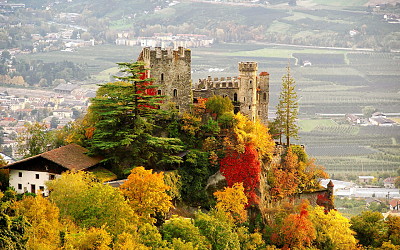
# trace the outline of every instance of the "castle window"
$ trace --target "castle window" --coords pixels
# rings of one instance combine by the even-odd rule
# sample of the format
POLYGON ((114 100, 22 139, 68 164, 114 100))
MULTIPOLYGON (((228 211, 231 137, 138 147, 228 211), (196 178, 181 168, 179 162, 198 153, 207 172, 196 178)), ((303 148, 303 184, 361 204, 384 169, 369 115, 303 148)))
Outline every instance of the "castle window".
POLYGON ((178 93, 177 89, 174 89, 173 92, 173 97, 177 97, 178 93))
POLYGON ((161 89, 160 91, 159 89, 157 92, 158 95, 161 95, 162 93, 161 89))
POLYGON ((263 93, 263 99, 266 100, 267 98, 267 97, 266 93, 263 93))
POLYGON ((261 115, 261 111, 258 111, 258 115, 260 116, 261 115))
POLYGON ((252 80, 249 81, 250 85, 252 84, 252 80))
POLYGON ((243 99, 243 102, 245 102, 245 96, 243 99))
POLYGON ((164 73, 161 73, 160 80, 163 81, 164 81, 164 73))
POLYGON ((22 190, 22 184, 18 184, 18 189, 21 190, 22 190))
POLYGON ((249 111, 251 109, 251 105, 249 105, 249 111))
POLYGON ((238 101, 238 97, 237 93, 234 93, 234 99, 233 97, 235 103, 236 102, 238 101))
POLYGON ((233 85, 232 82, 229 82, 228 84, 228 88, 229 86, 230 88, 234 86, 233 85))

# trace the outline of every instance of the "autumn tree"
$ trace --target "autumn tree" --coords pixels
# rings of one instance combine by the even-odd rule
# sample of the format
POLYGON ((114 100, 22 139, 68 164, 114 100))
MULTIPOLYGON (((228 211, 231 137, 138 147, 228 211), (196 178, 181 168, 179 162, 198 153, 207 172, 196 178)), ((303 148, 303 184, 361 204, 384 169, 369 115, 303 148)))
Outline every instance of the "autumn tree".
POLYGON ((216 209, 220 211, 224 212, 232 219, 237 223, 244 223, 247 219, 247 212, 245 208, 247 204, 247 198, 245 195, 244 190, 243 183, 236 183, 231 187, 225 187, 223 191, 218 191, 213 194, 217 200, 216 209))
POLYGON ((312 241, 316 238, 315 231, 313 224, 310 219, 307 209, 308 204, 303 202, 300 206, 300 213, 290 214, 284 219, 282 226, 280 230, 280 236, 281 236, 277 242, 283 245, 283 249, 303 249, 311 246, 312 241))
POLYGON ((57 206, 45 198, 40 195, 35 197, 31 196, 27 196, 22 200, 15 203, 14 205, 18 215, 24 216, 31 225, 27 230, 27 235, 29 238, 27 242, 27 247, 30 249, 59 249, 60 245, 60 233, 61 225, 59 221, 59 210, 57 206))
POLYGON ((63 249, 80 249, 87 250, 91 249, 96 250, 106 250, 111 249, 112 238, 111 234, 104 229, 104 227, 96 228, 97 227, 92 227, 88 229, 82 228, 78 233, 70 234, 66 234, 64 241, 65 241, 63 249))
POLYGON ((146 170, 142 167, 137 167, 133 169, 125 182, 120 187, 122 192, 128 200, 130 206, 143 222, 155 223, 154 215, 155 216, 157 212, 163 214, 169 211, 172 206, 171 197, 165 192, 171 188, 165 184, 164 181, 163 172, 155 173, 151 170, 146 170))
POLYGON ((225 176, 228 186, 231 187, 236 183, 243 183, 244 190, 246 195, 248 199, 249 205, 258 204, 259 202, 259 198, 257 194, 257 190, 260 181, 261 165, 260 161, 258 159, 258 154, 253 144, 247 144, 245 148, 243 153, 239 153, 235 150, 228 151, 226 156, 220 161, 220 169, 221 173, 225 176))
POLYGON ((326 213, 323 207, 319 206, 313 207, 308 208, 310 216, 310 219, 314 226, 316 231, 316 238, 314 241, 313 245, 320 249, 345 250, 351 250, 356 249, 357 241, 354 236, 355 236, 355 232, 350 229, 350 221, 342 215, 337 211, 333 209, 326 213))
POLYGON ((273 198, 277 200, 294 194, 298 192, 299 179, 298 176, 298 159, 297 155, 293 153, 291 148, 289 147, 286 155, 280 164, 273 164, 272 170, 269 174, 269 183, 271 187, 271 194, 273 198))
POLYGON ((287 74, 282 77, 282 87, 281 92, 279 98, 279 102, 277 106, 276 116, 276 120, 275 125, 280 134, 282 133, 286 138, 286 144, 290 146, 290 138, 297 138, 298 134, 298 126, 296 122, 298 114, 298 105, 297 94, 295 90, 295 81, 292 77, 290 73, 290 69, 288 65, 287 70, 287 74))
POLYGON ((64 218, 70 217, 78 226, 87 228, 94 227, 99 227, 106 226, 103 228, 112 234, 118 234, 124 231, 135 229, 137 222, 137 217, 134 212, 125 200, 122 194, 119 190, 108 185, 105 185, 97 181, 92 174, 82 171, 77 172, 67 172, 62 174, 60 178, 47 182, 46 184, 50 192, 50 200, 54 202, 60 210, 60 215, 64 218))

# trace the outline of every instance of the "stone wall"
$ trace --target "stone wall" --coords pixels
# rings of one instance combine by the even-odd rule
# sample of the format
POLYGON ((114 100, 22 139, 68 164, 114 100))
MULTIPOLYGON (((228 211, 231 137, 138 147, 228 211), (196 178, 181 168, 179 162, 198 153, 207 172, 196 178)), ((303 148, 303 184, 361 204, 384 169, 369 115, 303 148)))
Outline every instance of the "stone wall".
POLYGON ((154 48, 156 49, 143 48, 138 60, 144 62, 147 68, 149 68, 150 77, 154 79, 154 84, 159 86, 158 93, 166 96, 167 102, 173 102, 176 107, 182 112, 187 112, 193 100, 191 78, 191 51, 180 46, 177 50, 167 49, 162 49, 159 47, 154 48))

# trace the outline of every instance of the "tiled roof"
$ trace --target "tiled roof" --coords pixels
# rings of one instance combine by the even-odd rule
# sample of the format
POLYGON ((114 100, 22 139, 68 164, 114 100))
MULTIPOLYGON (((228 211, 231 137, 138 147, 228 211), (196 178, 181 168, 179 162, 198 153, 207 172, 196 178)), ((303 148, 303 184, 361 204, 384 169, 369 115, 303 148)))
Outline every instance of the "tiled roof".
POLYGON ((92 157, 87 155, 88 150, 76 144, 71 144, 64 146, 32 157, 31 157, 18 161, 12 164, 7 165, 5 168, 8 168, 19 163, 25 162, 35 158, 41 157, 53 162, 69 170, 83 170, 91 167, 99 163, 103 159, 100 157, 92 157))
POLYGON ((266 76, 270 74, 267 72, 262 72, 258 75, 262 76, 266 76))

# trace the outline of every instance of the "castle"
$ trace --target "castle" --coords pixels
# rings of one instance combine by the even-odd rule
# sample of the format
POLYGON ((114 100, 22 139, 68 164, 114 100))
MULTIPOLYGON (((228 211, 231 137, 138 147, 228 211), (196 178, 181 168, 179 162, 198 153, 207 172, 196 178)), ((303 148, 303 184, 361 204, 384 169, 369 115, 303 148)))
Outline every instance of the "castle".
POLYGON ((158 94, 167 96, 169 102, 175 103, 176 107, 181 112, 188 112, 193 101, 199 98, 208 98, 214 95, 228 96, 232 101, 235 107, 235 112, 239 111, 247 116, 252 120, 260 119, 265 124, 267 124, 268 116, 269 92, 269 73, 265 72, 258 73, 258 66, 257 62, 239 62, 239 75, 235 77, 229 77, 213 78, 209 77, 200 80, 192 87, 191 74, 191 51, 180 46, 177 50, 156 48, 152 49, 147 47, 142 49, 137 61, 143 61, 149 70, 150 77, 154 79, 154 83, 160 86, 158 89, 158 94))

